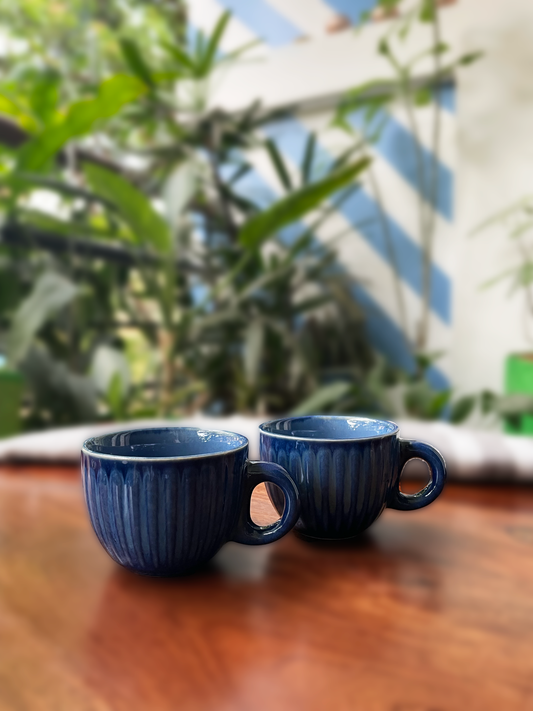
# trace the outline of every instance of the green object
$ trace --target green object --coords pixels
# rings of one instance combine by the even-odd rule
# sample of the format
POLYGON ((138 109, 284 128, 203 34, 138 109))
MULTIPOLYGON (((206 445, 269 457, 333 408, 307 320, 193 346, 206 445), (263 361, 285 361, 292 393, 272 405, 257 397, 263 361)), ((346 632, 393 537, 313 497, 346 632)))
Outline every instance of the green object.
POLYGON ((329 174, 324 178, 309 185, 305 185, 282 198, 268 208, 261 210, 246 222, 239 233, 239 241, 245 246, 251 248, 257 248, 267 239, 288 225, 302 218, 323 201, 339 190, 344 188, 369 166, 371 160, 367 158, 362 158, 348 166, 329 174))
MULTIPOLYGON (((533 353, 524 353, 522 354, 512 354, 508 356, 506 360, 505 377, 505 392, 509 395, 533 395, 533 353)), ((515 416, 506 418, 504 427, 506 432, 514 434, 533 434, 533 414, 521 413, 515 416)))
POLYGON ((4 437, 18 433, 21 428, 20 408, 24 384, 22 376, 17 372, 8 370, 0 369, 0 437, 4 437))

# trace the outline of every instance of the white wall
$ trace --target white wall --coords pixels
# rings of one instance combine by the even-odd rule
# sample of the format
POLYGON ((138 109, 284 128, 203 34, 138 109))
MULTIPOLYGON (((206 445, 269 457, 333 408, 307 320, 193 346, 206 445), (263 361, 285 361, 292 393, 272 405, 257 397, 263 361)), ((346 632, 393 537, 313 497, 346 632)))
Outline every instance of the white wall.
POLYGON ((519 292, 509 297, 509 285, 504 283, 489 289, 480 289, 480 285, 517 261, 516 247, 501 226, 496 226, 475 237, 468 236, 471 230, 489 216, 529 192, 533 193, 533 4, 528 0, 461 0, 462 25, 458 40, 464 48, 479 48, 485 52, 483 59, 458 75, 458 142, 457 189, 458 212, 457 229, 459 234, 457 258, 454 280, 454 340, 452 350, 452 379, 460 390, 473 391, 486 387, 500 390, 503 386, 503 365, 508 352, 533 349, 526 336, 524 298, 519 292))

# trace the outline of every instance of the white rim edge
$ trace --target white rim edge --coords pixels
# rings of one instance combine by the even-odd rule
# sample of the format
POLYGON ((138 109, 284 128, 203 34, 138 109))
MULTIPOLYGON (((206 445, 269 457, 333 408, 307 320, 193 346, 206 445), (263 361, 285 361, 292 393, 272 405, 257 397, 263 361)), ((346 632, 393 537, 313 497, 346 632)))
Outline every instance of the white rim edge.
POLYGON ((354 437, 334 439, 332 438, 318 438, 284 434, 276 432, 265 431, 264 427, 283 421, 287 421, 301 419, 304 417, 315 417, 311 415, 307 416, 303 415, 290 418, 281 418, 263 423, 259 426, 260 434, 261 435, 299 441, 336 443, 339 442, 356 442, 381 439, 399 434, 399 425, 393 421, 387 420, 379 420, 371 418, 352 417, 348 416, 317 416, 326 419, 331 419, 342 420, 353 419, 360 420, 364 419, 376 422, 384 422, 393 425, 394 429, 390 432, 362 437, 354 437))
POLYGON ((126 462, 151 462, 155 463, 160 462, 164 462, 181 461, 214 457, 226 455, 235 452, 237 452, 249 446, 249 439, 242 434, 224 430, 216 430, 191 427, 170 427, 166 428, 148 428, 137 430, 124 430, 117 432, 109 433, 109 435, 98 435, 91 437, 84 441, 80 451, 90 457, 126 462), (133 432, 150 431, 150 429, 178 429, 209 432, 210 433, 237 436, 244 439, 244 443, 238 447, 217 452, 207 453, 202 453, 194 455, 179 455, 168 457, 142 457, 126 455, 118 455, 95 452, 86 447, 88 442, 102 436, 111 436, 133 432))

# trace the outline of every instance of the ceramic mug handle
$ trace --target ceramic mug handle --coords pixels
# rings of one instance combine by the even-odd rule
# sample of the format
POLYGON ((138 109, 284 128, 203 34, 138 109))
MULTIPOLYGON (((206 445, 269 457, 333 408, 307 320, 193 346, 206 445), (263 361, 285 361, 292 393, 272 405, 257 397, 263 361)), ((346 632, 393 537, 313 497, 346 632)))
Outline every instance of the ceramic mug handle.
POLYGON ((415 510, 426 506, 434 501, 442 492, 446 479, 446 465, 444 459, 437 449, 426 443, 400 439, 400 473, 409 460, 415 458, 420 459, 428 464, 431 474, 431 478, 428 484, 421 490, 414 494, 406 494, 400 491, 400 476, 387 504, 388 508, 403 510, 415 510))
POLYGON ((282 537, 292 529, 298 520, 300 512, 300 500, 298 490, 293 480, 284 468, 274 463, 258 461, 247 461, 246 470, 247 481, 243 499, 243 505, 238 525, 232 540, 241 543, 251 545, 261 545, 275 541, 282 537), (284 494, 285 500, 284 510, 279 520, 267 526, 261 526, 254 523, 250 515, 250 502, 253 491, 257 485, 264 482, 269 482, 278 486, 284 494))

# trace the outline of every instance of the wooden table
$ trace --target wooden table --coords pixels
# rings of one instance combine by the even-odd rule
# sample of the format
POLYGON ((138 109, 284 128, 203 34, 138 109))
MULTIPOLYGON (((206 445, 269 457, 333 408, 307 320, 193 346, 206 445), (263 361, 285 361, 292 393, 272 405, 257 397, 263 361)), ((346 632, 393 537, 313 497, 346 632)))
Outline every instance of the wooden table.
MULTIPOLYGON (((429 508, 411 513, 387 511, 365 537, 345 545, 308 544, 291 534, 276 544, 255 548, 228 543, 208 568, 183 578, 170 580, 137 577, 114 564, 100 547, 87 520, 75 469, 0 468, 0 711, 300 711, 508 711, 533 709, 533 488, 450 485, 440 500, 429 508)), ((272 515, 263 491, 254 505, 256 521, 272 515)))

